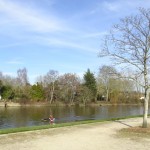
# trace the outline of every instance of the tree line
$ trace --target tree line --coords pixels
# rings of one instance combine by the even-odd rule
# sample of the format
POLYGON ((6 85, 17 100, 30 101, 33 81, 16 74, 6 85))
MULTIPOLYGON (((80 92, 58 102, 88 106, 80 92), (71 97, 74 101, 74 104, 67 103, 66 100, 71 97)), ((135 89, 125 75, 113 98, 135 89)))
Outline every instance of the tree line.
POLYGON ((76 74, 70 73, 66 73, 62 75, 59 75, 59 72, 54 70, 49 70, 45 75, 37 77, 36 83, 30 84, 28 79, 27 68, 19 69, 17 72, 17 77, 12 77, 8 75, 3 75, 2 71, 0 74, 0 94, 3 100, 10 100, 16 102, 22 103, 41 102, 47 102, 51 104, 56 103, 60 103, 72 105, 77 104, 83 104, 85 105, 94 102, 100 101, 104 101, 114 103, 140 103, 139 98, 142 94, 142 90, 132 81, 127 79, 117 77, 121 74, 114 67, 110 66, 105 66, 100 67, 96 75, 89 70, 91 69, 87 69, 82 78, 76 74))

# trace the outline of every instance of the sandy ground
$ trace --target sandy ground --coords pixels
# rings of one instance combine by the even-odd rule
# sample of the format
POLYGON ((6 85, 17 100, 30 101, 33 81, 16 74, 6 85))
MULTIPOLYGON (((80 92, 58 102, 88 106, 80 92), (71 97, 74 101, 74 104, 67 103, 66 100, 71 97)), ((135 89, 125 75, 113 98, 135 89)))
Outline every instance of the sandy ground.
MULTIPOLYGON (((123 128, 126 128, 130 126, 134 126, 141 125, 142 121, 142 118, 133 118, 135 119, 130 119, 122 120, 115 122, 96 123, 92 124, 84 125, 80 125, 69 127, 65 127, 53 129, 50 129, 38 131, 27 132, 14 134, 4 135, 0 135, 0 150, 141 150, 141 149, 145 150, 149 150, 150 148, 150 138, 140 138, 126 137, 120 136, 119 130, 123 128)), ((150 122, 150 117, 149 120, 150 122)))

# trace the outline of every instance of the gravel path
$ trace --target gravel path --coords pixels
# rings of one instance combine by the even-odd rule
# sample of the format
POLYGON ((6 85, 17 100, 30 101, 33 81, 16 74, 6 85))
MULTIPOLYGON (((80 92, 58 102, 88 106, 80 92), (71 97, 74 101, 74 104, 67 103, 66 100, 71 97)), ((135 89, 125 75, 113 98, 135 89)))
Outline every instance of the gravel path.
MULTIPOLYGON (((126 138, 119 135, 118 130, 129 127, 130 126, 134 126, 141 125, 142 121, 142 118, 135 118, 133 119, 127 119, 114 122, 96 123, 85 125, 79 125, 70 127, 66 127, 36 131, 27 132, 4 135, 0 135, 0 150, 141 150, 141 149, 145 150, 149 150, 150 148, 150 139, 148 138, 143 138, 139 140, 135 138, 126 137, 126 138)), ((149 121, 150 123, 150 118, 149 121)))

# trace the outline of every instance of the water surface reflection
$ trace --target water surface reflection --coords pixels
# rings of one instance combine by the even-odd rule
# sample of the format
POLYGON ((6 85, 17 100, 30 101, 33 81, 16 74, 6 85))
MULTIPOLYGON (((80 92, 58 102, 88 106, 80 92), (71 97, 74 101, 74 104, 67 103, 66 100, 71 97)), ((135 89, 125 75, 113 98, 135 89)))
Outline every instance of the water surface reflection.
POLYGON ((10 107, 6 108, 0 107, 0 129, 5 128, 10 128, 26 126, 42 125, 50 123, 41 121, 42 118, 48 118, 50 114, 54 114, 52 115, 56 118, 55 123, 69 122, 81 120, 98 119, 104 119, 121 117, 133 115, 139 115, 143 113, 143 109, 142 106, 136 106, 118 105, 120 106, 114 105, 116 106, 97 106, 95 107, 91 106, 81 107, 77 106, 71 107, 47 107, 43 106, 21 107, 10 107))

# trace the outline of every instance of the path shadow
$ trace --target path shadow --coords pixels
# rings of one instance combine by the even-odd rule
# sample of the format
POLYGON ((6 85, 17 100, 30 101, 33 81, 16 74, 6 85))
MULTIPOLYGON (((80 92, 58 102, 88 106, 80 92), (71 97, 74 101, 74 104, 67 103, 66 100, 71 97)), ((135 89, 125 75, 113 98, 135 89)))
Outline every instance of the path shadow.
POLYGON ((121 121, 115 120, 117 121, 113 121, 121 124, 122 124, 129 127, 134 127, 121 121))

